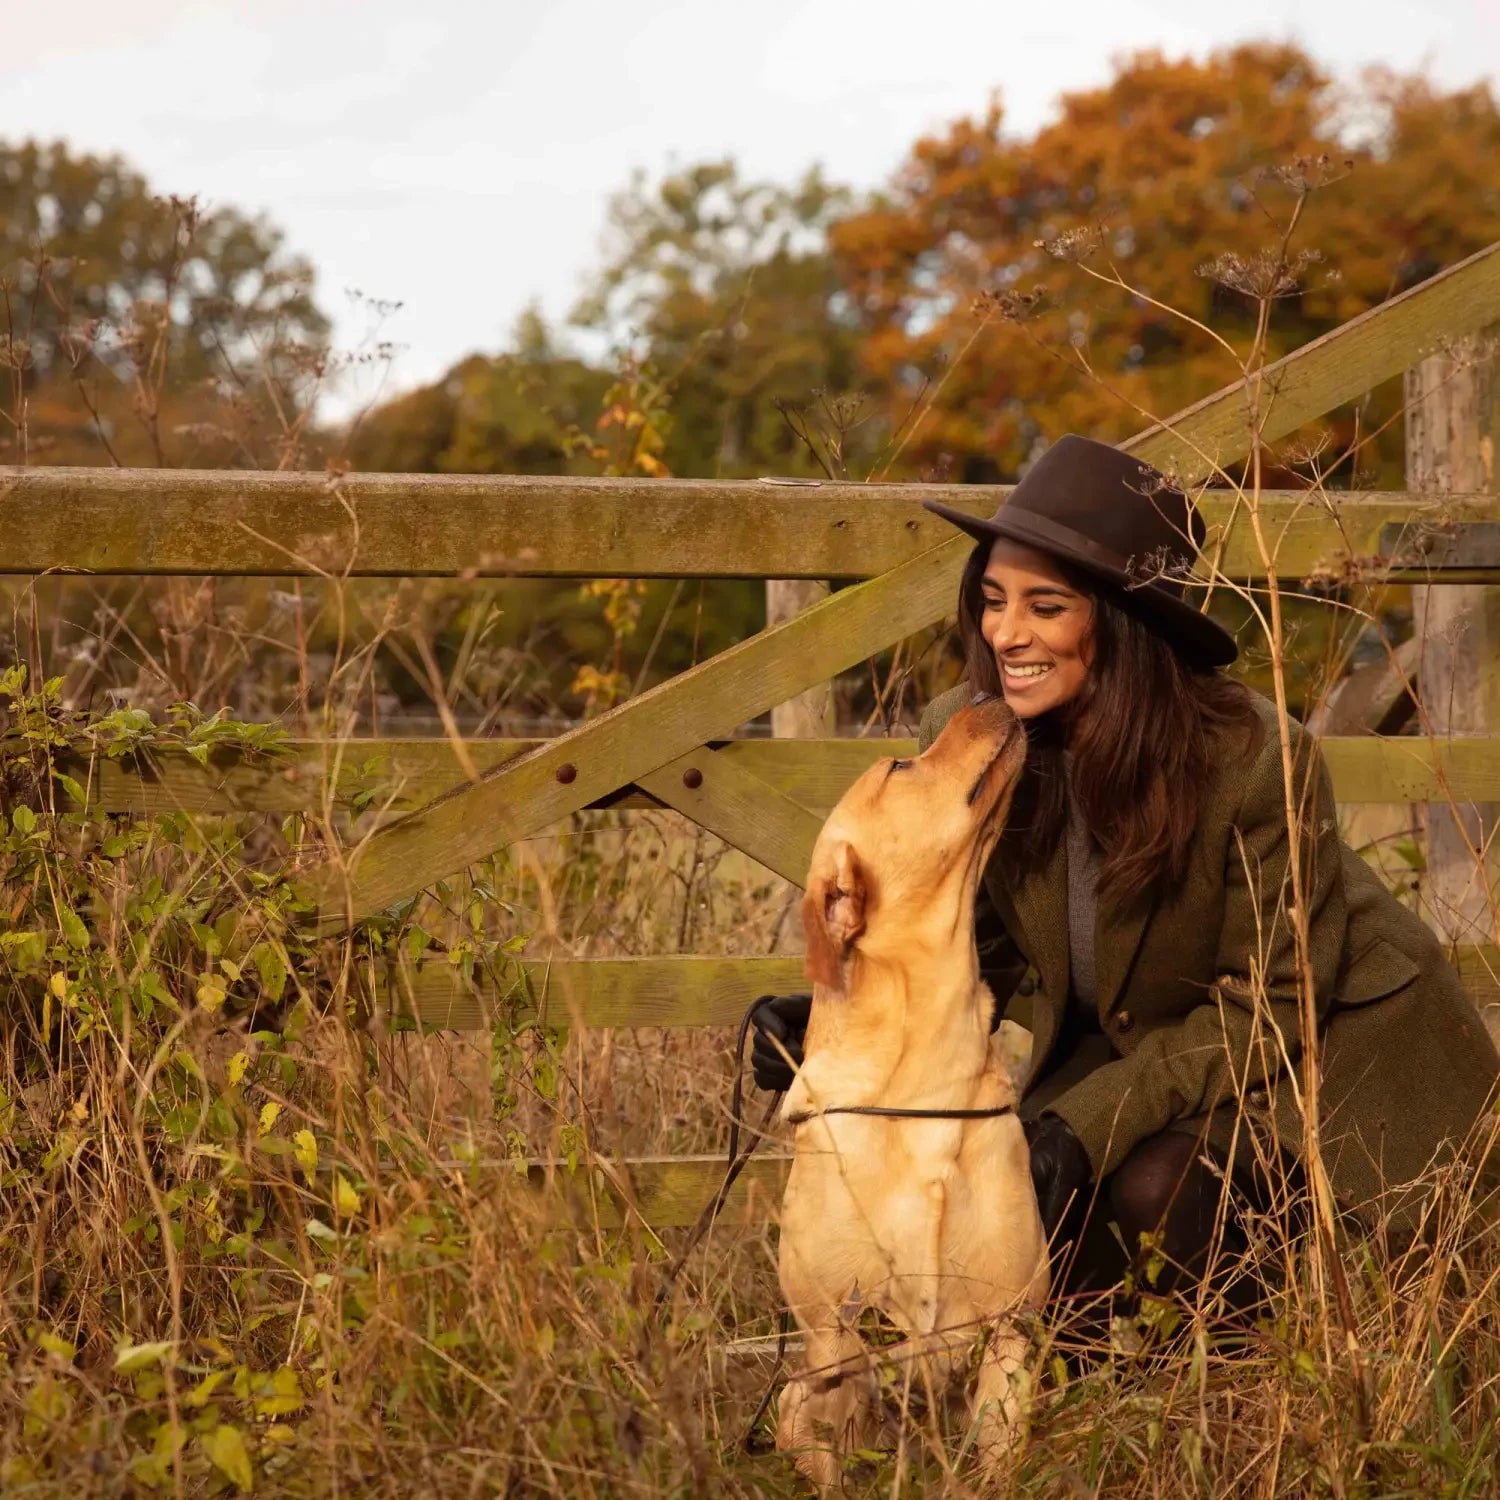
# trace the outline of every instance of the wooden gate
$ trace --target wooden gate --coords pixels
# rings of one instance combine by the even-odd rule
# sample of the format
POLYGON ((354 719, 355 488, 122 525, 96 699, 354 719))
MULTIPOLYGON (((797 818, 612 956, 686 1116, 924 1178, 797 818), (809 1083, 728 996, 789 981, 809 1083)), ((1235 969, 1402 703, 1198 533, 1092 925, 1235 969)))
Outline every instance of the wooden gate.
MULTIPOLYGON (((122 810, 285 811, 317 807, 330 766, 383 757, 391 806, 407 814, 306 878, 319 929, 330 932, 399 903, 503 847, 600 803, 672 808, 798 885, 823 815, 864 765, 912 746, 891 740, 733 740, 736 727, 950 615, 969 541, 919 506, 923 497, 989 515, 1006 491, 996 487, 565 479, 37 469, 0 471, 0 572, 319 576, 767 577, 863 580, 562 736, 542 741, 468 740, 462 752, 480 774, 466 778, 459 750, 445 740, 300 743, 293 761, 264 768, 167 760, 149 780, 106 764, 100 789, 105 806, 122 810)), ((1340 492, 1338 514, 1295 491, 1262 497, 1283 581, 1355 558, 1400 582, 1500 581, 1500 495, 1340 492)), ((1270 443, 1403 371, 1446 342, 1500 321, 1500 246, 1495 246, 1306 346, 1261 374, 1262 439, 1270 443)), ((712 956, 547 962, 534 968, 544 1021, 593 1027, 730 1025, 758 993, 802 988, 800 958, 730 959, 712 956)), ((1500 802, 1500 739, 1328 738, 1323 743, 1340 802, 1500 802)), ((1225 388, 1124 446, 1192 482, 1243 459, 1249 442, 1243 386, 1225 388)), ((718 1159, 674 1158, 616 1164, 598 1183, 616 1205, 661 1226, 689 1222, 711 1189, 718 1159)), ((493 1001, 443 963, 390 976, 398 1005, 429 1028, 486 1027, 493 1001)), ((1209 489, 1200 501, 1222 572, 1237 579, 1265 574, 1236 496, 1209 489)), ((1476 946, 1458 956, 1480 1003, 1500 1004, 1495 950, 1476 946)), ((747 1174, 732 1214, 777 1182, 784 1163, 763 1159, 747 1174)))

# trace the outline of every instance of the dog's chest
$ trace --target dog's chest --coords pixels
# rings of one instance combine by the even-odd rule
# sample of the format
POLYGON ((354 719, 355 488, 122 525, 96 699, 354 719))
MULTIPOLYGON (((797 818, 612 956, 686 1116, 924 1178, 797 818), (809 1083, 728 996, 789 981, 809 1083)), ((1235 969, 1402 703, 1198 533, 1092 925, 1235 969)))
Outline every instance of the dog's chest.
MULTIPOLYGON (((987 1153, 965 1148, 965 1125, 957 1121, 884 1123, 843 1120, 820 1123, 832 1140, 799 1142, 782 1210, 783 1271, 809 1295, 841 1303, 856 1287, 864 1304, 884 1310, 905 1328, 931 1328, 961 1303, 991 1304, 994 1284, 1012 1279, 1005 1274, 1006 1227, 1002 1220, 1004 1165, 995 1160, 985 1172, 987 1153)), ((796 1286, 787 1286, 788 1295, 796 1300, 796 1286)))

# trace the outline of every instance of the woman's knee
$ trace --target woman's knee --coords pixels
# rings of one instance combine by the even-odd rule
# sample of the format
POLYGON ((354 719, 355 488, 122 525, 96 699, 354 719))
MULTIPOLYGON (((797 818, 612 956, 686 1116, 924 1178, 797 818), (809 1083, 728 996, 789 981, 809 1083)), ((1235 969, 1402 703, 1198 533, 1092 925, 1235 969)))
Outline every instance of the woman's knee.
POLYGON ((1208 1174, 1196 1163, 1200 1142, 1183 1132, 1167 1131, 1138 1143, 1106 1181, 1112 1212, 1132 1248, 1137 1235, 1166 1228, 1170 1219, 1179 1222, 1185 1217, 1197 1219, 1203 1184, 1198 1179, 1208 1174))

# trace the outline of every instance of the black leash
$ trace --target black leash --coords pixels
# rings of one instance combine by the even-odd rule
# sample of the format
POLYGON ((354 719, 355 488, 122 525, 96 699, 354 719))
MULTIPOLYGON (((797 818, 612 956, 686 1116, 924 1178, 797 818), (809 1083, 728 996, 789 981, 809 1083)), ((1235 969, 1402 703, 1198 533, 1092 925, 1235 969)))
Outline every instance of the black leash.
POLYGON ((735 1069, 731 1100, 731 1122, 725 1175, 717 1191, 697 1220, 683 1248, 665 1275, 654 1305, 657 1311, 671 1293, 688 1258, 712 1226, 743 1169, 765 1138, 767 1130, 783 1098, 783 1092, 779 1091, 773 1095, 755 1130, 754 1138, 742 1155, 739 1150, 744 1085, 743 1054, 746 1037, 757 1013, 773 997, 762 997, 749 1007, 740 1024, 735 1047, 735 1069))

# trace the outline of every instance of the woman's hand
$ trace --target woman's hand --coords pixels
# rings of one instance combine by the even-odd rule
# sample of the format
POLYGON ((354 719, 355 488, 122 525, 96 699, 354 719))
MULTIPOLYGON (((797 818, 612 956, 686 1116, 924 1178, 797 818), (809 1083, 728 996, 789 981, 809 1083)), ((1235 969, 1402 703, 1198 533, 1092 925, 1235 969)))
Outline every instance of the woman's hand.
POLYGON ((768 1092, 785 1092, 791 1086, 796 1068, 802 1064, 804 1039, 811 1006, 811 995, 806 992, 782 996, 762 996, 757 1000, 752 1026, 755 1033, 751 1053, 753 1078, 757 1087, 768 1092))
POLYGON ((1030 1165, 1039 1210, 1047 1239, 1052 1242, 1063 1220, 1081 1208, 1084 1194, 1092 1179, 1092 1168, 1087 1152, 1065 1120, 1056 1115, 1044 1115, 1039 1120, 1026 1122, 1026 1131, 1031 1153, 1030 1165))

